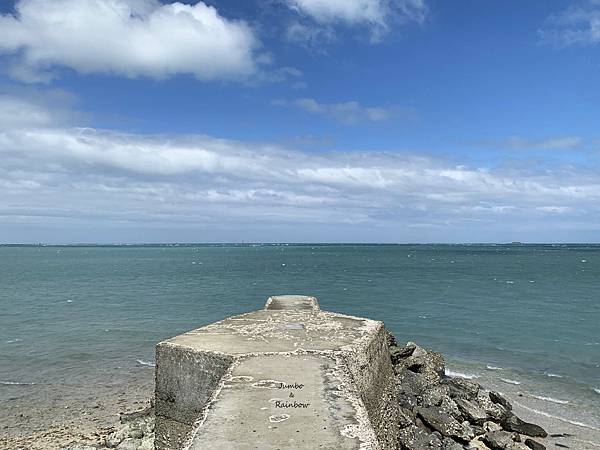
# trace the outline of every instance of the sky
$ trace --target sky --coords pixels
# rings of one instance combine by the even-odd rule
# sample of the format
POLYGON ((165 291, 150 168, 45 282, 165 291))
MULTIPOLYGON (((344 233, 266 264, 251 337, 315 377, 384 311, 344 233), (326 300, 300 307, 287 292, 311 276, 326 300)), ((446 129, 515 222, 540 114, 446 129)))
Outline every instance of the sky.
POLYGON ((600 0, 226 0, 173 2, 164 0, 6 0, 0 2, 0 243, 314 242, 449 243, 472 242, 600 242, 600 0))

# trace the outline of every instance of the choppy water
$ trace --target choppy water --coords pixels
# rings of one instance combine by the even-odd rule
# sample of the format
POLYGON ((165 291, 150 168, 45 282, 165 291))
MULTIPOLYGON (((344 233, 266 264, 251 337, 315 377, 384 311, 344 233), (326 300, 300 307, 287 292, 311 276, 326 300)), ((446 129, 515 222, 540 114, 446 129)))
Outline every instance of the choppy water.
POLYGON ((400 341, 412 340, 446 354, 450 372, 471 376, 509 392, 521 392, 528 407, 600 430, 600 245, 532 245, 520 246, 466 245, 300 245, 190 246, 138 247, 0 247, 0 405, 53 402, 57 396, 67 399, 71 392, 85 390, 117 382, 152 366, 155 342, 236 313, 261 308, 269 295, 287 293, 317 295, 323 309, 383 320, 400 341))

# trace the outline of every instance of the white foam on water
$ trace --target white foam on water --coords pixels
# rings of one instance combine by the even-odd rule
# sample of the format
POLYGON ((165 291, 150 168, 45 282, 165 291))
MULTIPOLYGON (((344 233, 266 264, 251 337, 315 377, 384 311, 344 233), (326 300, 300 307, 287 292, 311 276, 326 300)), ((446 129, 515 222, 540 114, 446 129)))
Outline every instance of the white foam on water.
POLYGON ((550 418, 574 425, 590 429, 597 431, 600 431, 600 428, 595 427, 585 423, 564 418, 564 417, 553 415, 543 411, 528 407, 520 403, 513 400, 513 403, 525 409, 537 414, 550 418))
POLYGON ((466 373, 455 371, 448 369, 445 370, 445 375, 451 377, 456 377, 460 378, 471 379, 478 378, 478 376, 479 375, 466 373))
POLYGON ((9 344, 13 343, 22 342, 22 339, 18 338, 13 339, 8 341, 5 342, 9 344))
POLYGON ((67 300, 67 303, 72 303, 73 301, 74 300, 69 300, 71 299, 67 300))
POLYGON ((7 385, 24 386, 35 385, 35 383, 22 382, 6 381, 1 381, 0 384, 3 385, 7 385))
POLYGON ((558 404, 569 404, 570 402, 566 400, 562 400, 551 397, 541 396, 532 394, 528 394, 528 396, 529 396, 536 399, 545 401, 558 404))
POLYGON ((595 393, 600 394, 600 388, 592 388, 594 392, 597 392, 595 393))
POLYGON ((563 378, 563 376, 558 374, 550 373, 546 373, 546 376, 553 378, 563 378))
POLYGON ((486 369, 491 370, 503 370, 503 368, 502 367, 490 365, 486 365, 486 369))
POLYGON ((500 380, 506 383, 516 385, 520 385, 521 383, 522 382, 506 378, 500 378, 500 380))
POLYGON ((511 281, 509 280, 504 283, 508 284, 514 284, 514 281, 511 281))
POLYGON ((141 365, 151 367, 155 367, 155 363, 150 361, 140 360, 142 359, 137 359, 136 362, 141 365))

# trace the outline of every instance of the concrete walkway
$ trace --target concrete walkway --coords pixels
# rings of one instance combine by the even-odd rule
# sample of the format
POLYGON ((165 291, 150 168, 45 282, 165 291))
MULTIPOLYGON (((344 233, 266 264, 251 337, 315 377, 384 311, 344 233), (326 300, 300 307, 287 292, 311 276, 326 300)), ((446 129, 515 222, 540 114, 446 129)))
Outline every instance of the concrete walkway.
POLYGON ((395 415, 385 398, 391 394, 392 372, 383 324, 375 321, 321 311, 315 298, 303 296, 279 296, 268 299, 265 309, 229 318, 160 343, 157 347, 156 389, 157 449, 282 449, 287 448, 372 449, 389 447, 386 442, 394 439, 393 423, 389 418, 395 415))

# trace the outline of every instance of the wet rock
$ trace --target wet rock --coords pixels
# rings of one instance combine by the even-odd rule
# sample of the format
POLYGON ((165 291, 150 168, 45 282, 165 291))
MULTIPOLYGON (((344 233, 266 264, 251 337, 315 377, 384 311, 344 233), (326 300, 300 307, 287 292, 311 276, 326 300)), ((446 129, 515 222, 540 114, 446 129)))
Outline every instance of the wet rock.
POLYGON ((478 425, 482 425, 487 419, 487 414, 482 408, 466 399, 462 398, 456 398, 454 401, 460 411, 469 422, 478 425))
POLYGON ((489 396, 492 402, 501 405, 506 409, 510 411, 511 409, 512 411, 512 405, 499 393, 494 391, 490 391, 489 396))
POLYGON ((437 408, 427 407, 418 407, 416 411, 418 417, 431 428, 439 432, 444 436, 457 439, 461 441, 467 442, 474 438, 474 433, 468 424, 458 422, 455 418, 437 408))
POLYGON ((421 450, 442 449, 442 443, 438 437, 414 425, 412 425, 401 430, 400 430, 398 438, 401 450, 421 450))
POLYGON ((522 434, 533 437, 547 437, 547 432, 541 427, 537 425, 526 422, 522 420, 515 415, 511 414, 501 423, 504 429, 522 434))
POLYGON ((542 444, 534 440, 527 438, 524 443, 525 443, 526 446, 533 450, 546 450, 546 447, 542 444))

